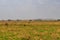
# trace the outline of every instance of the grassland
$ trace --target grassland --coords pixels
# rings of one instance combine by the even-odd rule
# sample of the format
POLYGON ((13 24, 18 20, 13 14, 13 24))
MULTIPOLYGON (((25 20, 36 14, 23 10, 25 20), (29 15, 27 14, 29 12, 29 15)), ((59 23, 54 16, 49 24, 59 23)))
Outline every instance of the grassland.
POLYGON ((44 21, 30 21, 32 22, 26 21, 0 21, 0 40, 60 40, 60 22, 58 21, 54 22, 53 20, 53 22, 49 21, 48 22, 44 21))

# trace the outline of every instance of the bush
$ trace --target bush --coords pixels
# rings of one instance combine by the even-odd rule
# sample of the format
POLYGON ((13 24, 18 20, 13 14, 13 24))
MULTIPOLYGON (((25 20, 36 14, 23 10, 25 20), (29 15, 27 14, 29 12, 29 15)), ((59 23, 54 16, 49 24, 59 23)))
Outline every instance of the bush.
POLYGON ((30 40, 27 38, 21 38, 21 40, 30 40))
POLYGON ((8 23, 5 23, 6 26, 8 26, 8 23))

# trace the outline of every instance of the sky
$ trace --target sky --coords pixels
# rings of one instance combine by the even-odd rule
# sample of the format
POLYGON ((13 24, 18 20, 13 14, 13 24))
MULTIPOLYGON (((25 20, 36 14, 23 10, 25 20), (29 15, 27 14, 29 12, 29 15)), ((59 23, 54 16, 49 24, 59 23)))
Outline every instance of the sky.
POLYGON ((0 19, 60 19, 60 0, 0 0, 0 19))

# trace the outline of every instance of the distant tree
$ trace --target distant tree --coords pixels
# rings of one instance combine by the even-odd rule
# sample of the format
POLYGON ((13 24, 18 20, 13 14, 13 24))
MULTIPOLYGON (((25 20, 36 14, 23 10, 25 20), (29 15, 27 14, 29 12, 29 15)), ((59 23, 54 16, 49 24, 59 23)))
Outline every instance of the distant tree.
POLYGON ((28 20, 28 24, 29 23, 33 20, 28 20))
POLYGON ((35 21, 42 21, 42 19, 35 19, 35 21))
POLYGON ((22 21, 18 19, 17 19, 16 21, 22 21))
POLYGON ((28 20, 31 22, 33 20, 28 20))
POLYGON ((60 19, 57 19, 57 21, 60 21, 60 19))
POLYGON ((8 21, 13 21, 10 19, 8 19, 8 21))

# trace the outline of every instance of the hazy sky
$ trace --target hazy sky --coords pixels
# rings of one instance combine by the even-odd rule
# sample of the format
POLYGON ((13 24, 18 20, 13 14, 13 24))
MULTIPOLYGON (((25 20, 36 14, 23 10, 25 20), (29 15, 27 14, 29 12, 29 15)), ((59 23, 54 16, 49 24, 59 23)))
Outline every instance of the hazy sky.
POLYGON ((37 19, 35 18, 39 19, 38 18, 42 19, 49 18, 57 19, 60 18, 60 0, 0 0, 0 19, 37 19))

